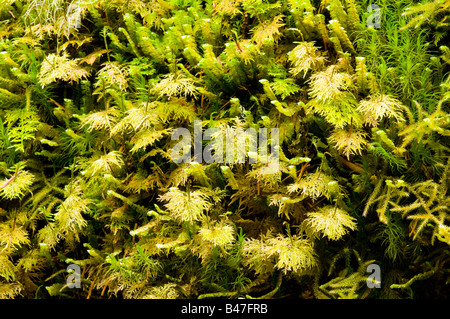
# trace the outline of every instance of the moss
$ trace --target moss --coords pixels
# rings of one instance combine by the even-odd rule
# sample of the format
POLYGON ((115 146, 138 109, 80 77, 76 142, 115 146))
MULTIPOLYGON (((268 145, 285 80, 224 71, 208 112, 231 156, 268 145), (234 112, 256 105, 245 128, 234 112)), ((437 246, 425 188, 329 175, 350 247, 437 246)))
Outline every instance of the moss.
POLYGON ((449 195, 449 94, 448 1, 428 1, 418 5, 409 0, 385 3, 379 10, 365 11, 370 2, 359 0, 304 1, 300 0, 270 1, 238 0, 205 1, 147 0, 79 2, 76 25, 65 12, 74 8, 64 1, 30 0, 22 2, 11 0, 0 5, 0 297, 11 298, 219 298, 299 296, 303 298, 404 298, 431 295, 449 280, 450 208, 449 195), (370 264, 381 265, 383 289, 369 289, 366 284, 370 264), (80 266, 81 288, 72 288, 66 265, 80 266), (366 23, 376 14, 381 14, 380 27, 366 23), (245 147, 257 139, 259 148, 245 147))

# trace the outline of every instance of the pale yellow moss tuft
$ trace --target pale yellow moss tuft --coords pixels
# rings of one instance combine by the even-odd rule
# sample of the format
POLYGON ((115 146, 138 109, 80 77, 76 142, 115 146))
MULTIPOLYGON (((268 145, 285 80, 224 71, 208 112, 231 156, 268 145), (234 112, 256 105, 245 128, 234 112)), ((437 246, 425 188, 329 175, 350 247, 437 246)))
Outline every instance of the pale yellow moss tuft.
POLYGON ((113 151, 105 155, 101 156, 97 159, 92 161, 90 165, 83 174, 85 174, 92 177, 101 174, 113 174, 113 168, 120 168, 124 166, 124 161, 122 157, 122 153, 117 151, 113 151))
POLYGON ((5 180, 0 181, 0 194, 3 198, 10 199, 19 198, 23 197, 25 193, 30 187, 33 183, 34 179, 35 179, 33 174, 27 171, 20 171, 10 178, 3 179, 5 180))
POLYGON ((328 175, 321 172, 315 172, 317 173, 312 173, 303 178, 299 181, 295 183, 288 185, 287 189, 289 193, 302 192, 300 193, 304 195, 310 197, 315 200, 321 196, 324 196, 330 199, 332 195, 332 193, 328 183, 335 182, 335 181, 332 177, 328 175))
POLYGON ((102 87, 102 83, 99 79, 106 79, 109 83, 116 84, 120 90, 126 90, 128 86, 128 80, 127 78, 129 74, 128 68, 121 66, 118 62, 114 61, 115 62, 104 62, 102 69, 99 70, 97 74, 98 79, 95 85, 97 87, 102 87))
POLYGON ((336 207, 328 205, 316 212, 312 212, 307 214, 308 218, 306 220, 309 225, 317 232, 321 232, 325 236, 332 240, 337 240, 341 238, 350 230, 355 230, 357 226, 355 222, 355 218, 351 216, 345 211, 336 207))
POLYGON ((334 143, 339 152, 344 155, 349 159, 350 155, 361 155, 361 152, 367 143, 366 137, 367 135, 366 133, 360 130, 354 130, 348 131, 344 129, 335 129, 329 138, 332 143, 334 143))
POLYGON ((338 101, 343 98, 346 94, 346 90, 353 88, 353 84, 351 75, 345 72, 339 72, 338 66, 332 65, 324 71, 318 72, 313 74, 310 79, 311 86, 310 93, 312 97, 323 103, 338 101))
POLYGON ((373 126, 377 126, 379 121, 383 118, 389 118, 393 117, 397 120, 402 120, 403 118, 401 112, 405 107, 396 99, 388 95, 377 94, 379 95, 370 95, 366 100, 361 100, 357 109, 357 111, 364 113, 365 119, 365 123, 373 126))
POLYGON ((209 210, 212 204, 207 200, 208 196, 201 191, 196 190, 196 191, 185 192, 173 186, 168 192, 164 194, 159 197, 161 201, 168 201, 165 205, 170 212, 172 217, 177 220, 181 222, 190 222, 202 219, 204 216, 204 211, 209 210))
POLYGON ((223 222, 214 223, 200 229, 199 233, 203 240, 210 242, 216 246, 220 246, 222 247, 232 243, 234 240, 235 235, 234 232, 234 228, 230 225, 223 222))
POLYGON ((286 237, 279 235, 275 238, 269 233, 259 239, 248 239, 245 243, 242 252, 244 256, 244 263, 260 274, 268 273, 272 271, 274 266, 284 272, 292 271, 296 272, 315 267, 317 264, 316 254, 311 243, 307 240, 296 236, 286 237))
POLYGON ((318 47, 313 46, 315 42, 302 42, 293 49, 293 50, 288 53, 288 57, 293 65, 289 72, 294 76, 297 76, 302 73, 304 78, 309 70, 320 70, 324 65, 325 61, 325 57, 321 53, 318 47))
POLYGON ((163 76, 163 79, 159 83, 154 86, 152 90, 157 93, 161 96, 165 95, 169 97, 182 96, 193 96, 193 97, 197 96, 198 92, 193 80, 184 76, 183 74, 174 74, 170 73, 163 76))
POLYGON ((78 65, 77 60, 70 60, 67 54, 63 54, 61 57, 55 54, 49 54, 44 60, 41 65, 41 69, 37 77, 38 77, 39 83, 44 87, 57 80, 61 80, 71 82, 76 82, 81 79, 86 78, 89 74, 88 70, 83 68, 78 65))

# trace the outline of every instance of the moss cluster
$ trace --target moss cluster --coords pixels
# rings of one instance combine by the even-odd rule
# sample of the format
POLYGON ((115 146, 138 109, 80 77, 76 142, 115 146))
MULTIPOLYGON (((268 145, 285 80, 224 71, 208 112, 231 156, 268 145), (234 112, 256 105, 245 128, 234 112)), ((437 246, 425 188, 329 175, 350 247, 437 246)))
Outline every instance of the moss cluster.
POLYGON ((417 6, 412 0, 382 1, 378 6, 364 0, 72 0, 7 0, 0 3, 0 298, 289 298, 396 298, 443 297, 450 281, 449 116, 450 93, 449 0, 430 0, 417 6), (181 127, 195 139, 191 148, 222 145, 212 138, 197 145, 198 130, 214 129, 224 137, 238 131, 279 129, 279 144, 268 138, 267 151, 274 148, 279 156, 278 169, 270 171, 259 155, 233 143, 234 152, 242 152, 244 162, 229 161, 206 163, 193 158, 176 163, 172 151, 178 144, 171 134, 181 127), (369 288, 367 267, 376 263, 382 271, 381 289, 369 288), (80 266, 80 289, 68 281, 67 265, 80 266))

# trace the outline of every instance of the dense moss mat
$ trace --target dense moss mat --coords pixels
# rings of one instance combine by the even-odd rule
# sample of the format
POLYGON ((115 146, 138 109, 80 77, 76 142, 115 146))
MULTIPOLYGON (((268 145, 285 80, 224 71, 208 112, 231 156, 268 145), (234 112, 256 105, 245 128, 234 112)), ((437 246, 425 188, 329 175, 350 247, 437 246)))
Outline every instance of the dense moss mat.
POLYGON ((0 3, 0 298, 241 298, 448 298, 450 276, 449 145, 450 56, 449 35, 450 2, 446 0, 411 1, 303 0, 73 0, 7 0, 0 3))

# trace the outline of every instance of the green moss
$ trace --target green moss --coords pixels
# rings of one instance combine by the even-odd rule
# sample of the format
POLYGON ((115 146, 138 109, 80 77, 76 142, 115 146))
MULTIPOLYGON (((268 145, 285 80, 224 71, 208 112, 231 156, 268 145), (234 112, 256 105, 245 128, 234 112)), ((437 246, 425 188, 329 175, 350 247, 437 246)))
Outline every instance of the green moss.
POLYGON ((104 0, 79 3, 80 27, 68 23, 68 2, 46 0, 8 1, 0 6, 0 298, 253 298, 304 297, 297 291, 312 291, 315 298, 405 298, 424 295, 416 282, 426 282, 431 291, 441 291, 440 297, 449 297, 436 283, 449 281, 450 208, 449 195, 449 122, 450 52, 448 48, 450 11, 448 1, 427 1, 421 5, 409 0, 380 3, 380 11, 366 11, 370 1, 352 0, 306 1, 301 0, 143 1, 104 0), (264 128, 272 138, 278 128, 279 144, 269 138, 266 147, 244 152, 244 141, 225 142, 227 134, 246 131, 247 137, 264 128), (366 284, 369 264, 382 265, 382 289, 369 289, 366 284), (236 151, 222 162, 207 163, 205 154, 221 144, 236 151), (81 266, 81 289, 67 286, 67 264, 81 266), (182 144, 186 152, 197 156, 177 164, 171 151, 182 144), (279 154, 275 171, 264 160, 263 152, 279 154), (366 21, 380 13, 380 28, 370 26, 366 21), (200 132, 211 133, 211 139, 192 141, 200 132), (171 137, 181 127, 184 144, 171 137), (243 163, 229 162, 243 153, 243 163))

